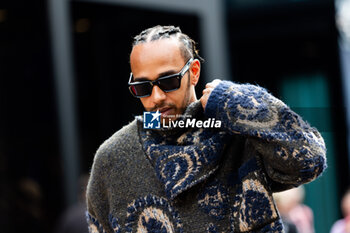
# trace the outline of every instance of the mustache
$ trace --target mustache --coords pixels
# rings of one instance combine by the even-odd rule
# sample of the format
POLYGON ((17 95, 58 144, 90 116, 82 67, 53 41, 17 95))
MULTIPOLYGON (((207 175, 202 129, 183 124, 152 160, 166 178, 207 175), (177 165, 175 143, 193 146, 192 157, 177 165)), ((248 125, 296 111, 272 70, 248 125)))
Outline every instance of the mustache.
POLYGON ((157 109, 168 108, 174 108, 176 107, 175 104, 169 103, 161 103, 163 104, 156 105, 153 107, 147 110, 148 111, 153 112, 159 110, 157 109))

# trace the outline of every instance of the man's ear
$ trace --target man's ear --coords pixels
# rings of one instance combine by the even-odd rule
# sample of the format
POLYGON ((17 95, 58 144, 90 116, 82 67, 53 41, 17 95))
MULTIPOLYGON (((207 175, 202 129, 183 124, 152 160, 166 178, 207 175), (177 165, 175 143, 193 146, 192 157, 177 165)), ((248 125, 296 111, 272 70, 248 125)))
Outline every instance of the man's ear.
POLYGON ((199 81, 201 65, 199 60, 198 59, 194 59, 192 63, 189 70, 191 75, 191 84, 195 86, 198 82, 199 81))

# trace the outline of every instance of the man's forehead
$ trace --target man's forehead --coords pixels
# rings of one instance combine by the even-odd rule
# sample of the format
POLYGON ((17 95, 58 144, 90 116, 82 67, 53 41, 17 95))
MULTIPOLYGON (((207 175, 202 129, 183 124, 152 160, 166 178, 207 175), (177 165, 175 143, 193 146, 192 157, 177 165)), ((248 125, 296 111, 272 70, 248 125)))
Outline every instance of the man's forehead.
POLYGON ((175 69, 179 66, 183 65, 184 61, 180 51, 179 44, 176 40, 170 39, 160 39, 160 40, 143 43, 134 46, 130 56, 130 63, 132 72, 136 75, 145 72, 150 69, 154 70, 160 68, 159 72, 163 72, 169 69, 175 69), (160 67, 163 66, 163 68, 160 67))
POLYGON ((134 46, 131 53, 131 57, 134 56, 138 57, 138 56, 145 57, 145 56, 150 57, 166 56, 177 55, 181 55, 180 48, 180 44, 177 40, 173 39, 161 39, 159 40, 152 41, 148 42, 145 42, 138 44, 134 46))

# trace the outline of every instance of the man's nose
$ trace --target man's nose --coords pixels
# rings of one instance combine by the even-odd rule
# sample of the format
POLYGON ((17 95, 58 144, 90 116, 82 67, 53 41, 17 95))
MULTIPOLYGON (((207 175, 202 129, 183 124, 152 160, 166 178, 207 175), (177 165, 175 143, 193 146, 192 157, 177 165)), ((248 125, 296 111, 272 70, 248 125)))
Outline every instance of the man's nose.
POLYGON ((153 88, 151 96, 153 100, 153 101, 155 104, 159 104, 160 103, 166 99, 166 95, 164 91, 160 89, 156 84, 154 87, 153 85, 153 88))

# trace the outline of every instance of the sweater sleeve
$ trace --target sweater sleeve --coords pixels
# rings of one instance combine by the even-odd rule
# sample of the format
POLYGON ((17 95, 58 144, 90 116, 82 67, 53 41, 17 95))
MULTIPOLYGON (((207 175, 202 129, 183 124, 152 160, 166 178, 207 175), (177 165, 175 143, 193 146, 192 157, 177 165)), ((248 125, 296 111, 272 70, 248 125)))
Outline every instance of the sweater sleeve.
MULTIPOLYGON (((326 167, 326 149, 324 141, 319 132, 304 121, 284 103, 267 92, 265 89, 258 86, 247 84, 237 84, 227 81, 221 81, 210 94, 205 110, 205 114, 209 117, 213 117, 221 121, 225 130, 232 134, 239 134, 247 137, 250 142, 255 149, 262 157, 264 168, 268 176, 273 181, 271 186, 282 187, 281 189, 290 188, 312 181, 322 173, 326 167)), ((271 187, 275 191, 280 191, 275 188, 271 187)))

